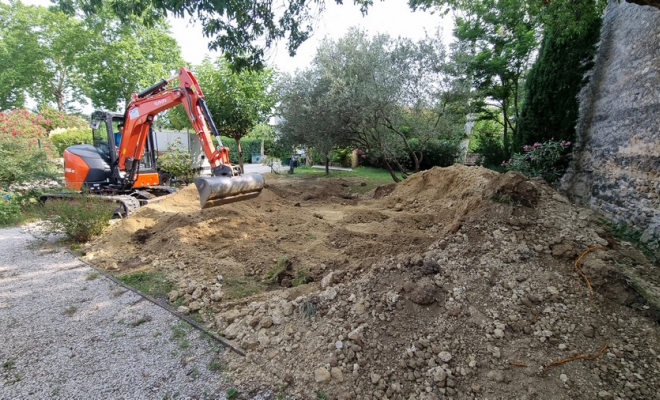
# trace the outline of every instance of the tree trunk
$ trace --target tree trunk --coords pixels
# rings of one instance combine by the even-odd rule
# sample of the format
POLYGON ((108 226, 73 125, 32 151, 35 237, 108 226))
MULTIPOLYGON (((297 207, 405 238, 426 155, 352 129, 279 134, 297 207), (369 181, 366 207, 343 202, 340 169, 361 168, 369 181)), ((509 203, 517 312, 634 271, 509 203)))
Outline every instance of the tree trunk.
POLYGON ((265 144, 264 146, 265 141, 266 140, 262 138, 261 143, 260 153, 262 158, 264 157, 265 149, 265 144))
POLYGON ((329 153, 326 153, 325 156, 325 174, 328 175, 329 175, 329 153))
POLYGON ((400 180, 396 175, 396 174, 392 167, 383 156, 382 161, 383 165, 384 164, 386 168, 389 172, 393 180, 398 183, 400 180))
POLYGON ((237 148, 239 165, 241 173, 245 172, 244 171, 243 165, 242 150, 240 142, 240 138, 236 138, 236 136, 234 139, 236 143, 237 148))

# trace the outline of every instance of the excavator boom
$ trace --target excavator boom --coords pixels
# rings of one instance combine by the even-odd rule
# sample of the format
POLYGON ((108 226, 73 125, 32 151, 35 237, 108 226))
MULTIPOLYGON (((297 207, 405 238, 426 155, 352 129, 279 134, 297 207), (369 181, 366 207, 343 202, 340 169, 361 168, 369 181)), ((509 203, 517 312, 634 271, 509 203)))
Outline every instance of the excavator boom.
POLYGON ((200 194, 200 200, 202 209, 255 197, 259 195, 264 186, 264 178, 258 174, 249 174, 243 175, 239 168, 230 163, 227 147, 222 146, 219 133, 212 119, 205 102, 203 93, 191 71, 185 67, 181 67, 178 74, 168 79, 165 79, 138 93, 133 93, 125 112, 124 129, 118 149, 118 166, 125 186, 134 185, 148 135, 149 128, 158 113, 182 103, 184 107, 202 147, 203 151, 211 166, 212 177, 198 177, 194 180, 200 194), (175 79, 179 79, 179 86, 168 88, 168 84, 175 79), (210 135, 216 136, 219 146, 215 148, 210 135))

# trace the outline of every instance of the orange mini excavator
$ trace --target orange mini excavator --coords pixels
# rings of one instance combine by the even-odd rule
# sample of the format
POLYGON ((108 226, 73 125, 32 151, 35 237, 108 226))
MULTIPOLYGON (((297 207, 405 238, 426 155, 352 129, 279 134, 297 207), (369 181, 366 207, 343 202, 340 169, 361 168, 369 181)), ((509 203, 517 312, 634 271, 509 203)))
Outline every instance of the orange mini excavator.
POLYGON ((198 189, 202 208, 208 208, 235 201, 245 200, 259 195, 264 186, 264 178, 259 174, 243 174, 239 167, 229 163, 228 148, 222 146, 219 134, 205 102, 203 93, 189 68, 181 67, 177 75, 163 80, 140 92, 131 94, 131 100, 123 114, 99 111, 93 113, 90 125, 93 131, 93 144, 73 145, 64 150, 65 181, 68 188, 77 190, 84 189, 95 195, 107 197, 123 206, 122 214, 128 214, 140 205, 148 202, 160 195, 172 192, 173 188, 164 185, 167 177, 156 169, 155 141, 152 124, 158 113, 182 103, 211 166, 211 176, 195 177, 194 182, 198 189), (216 135, 219 145, 217 149, 212 143, 210 134, 216 135), (176 78, 180 84, 175 87, 166 87, 176 78), (123 129, 119 134, 117 127, 122 125, 123 129))

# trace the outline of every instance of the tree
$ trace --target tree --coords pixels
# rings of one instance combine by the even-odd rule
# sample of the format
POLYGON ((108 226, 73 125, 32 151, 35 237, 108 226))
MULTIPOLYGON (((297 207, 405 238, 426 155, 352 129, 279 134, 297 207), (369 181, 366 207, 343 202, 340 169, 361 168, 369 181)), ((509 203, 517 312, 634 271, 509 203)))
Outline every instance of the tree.
POLYGON ((584 18, 592 18, 591 29, 567 38, 562 33, 550 28, 546 30, 537 61, 532 68, 526 82, 525 99, 521 114, 520 133, 515 143, 517 148, 521 149, 523 145, 538 142, 544 142, 551 139, 574 141, 579 108, 577 96, 580 90, 586 82, 584 74, 592 68, 596 45, 600 35, 600 15, 591 15, 584 18))
POLYGON ((130 98, 131 93, 148 86, 158 79, 167 76, 183 63, 175 40, 169 36, 166 23, 148 29, 137 21, 128 21, 121 23, 107 10, 84 19, 67 15, 55 8, 26 6, 16 0, 7 5, 0 4, 0 72, 0 107, 5 108, 23 106, 27 94, 33 97, 40 106, 54 105, 59 111, 73 111, 75 103, 85 104, 89 97, 94 106, 114 110, 121 109, 130 98))
POLYGON ((456 18, 455 35, 459 41, 465 42, 467 46, 463 48, 469 54, 467 72, 477 90, 484 100, 476 104, 481 117, 502 123, 504 153, 508 156, 511 151, 512 136, 516 135, 521 103, 523 78, 530 63, 532 53, 536 47, 536 27, 520 0, 479 0, 466 4, 465 16, 456 18), (494 106, 498 114, 490 113, 494 106))
POLYGON ((273 82, 273 74, 271 70, 254 71, 244 70, 240 72, 233 72, 227 60, 219 59, 214 62, 206 59, 200 66, 196 67, 196 76, 204 93, 209 110, 221 135, 234 139, 236 143, 240 168, 243 170, 243 160, 240 139, 248 134, 251 129, 258 123, 267 121, 275 102, 275 98, 271 86, 273 82))
POLYGON ((79 68, 84 73, 86 84, 84 89, 95 108, 105 108, 111 110, 123 110, 130 100, 131 93, 140 91, 161 79, 171 76, 185 62, 181 59, 179 47, 175 39, 169 35, 169 27, 165 22, 148 28, 136 21, 120 23, 117 19, 108 18, 109 12, 104 15, 87 16, 86 23, 89 34, 86 52, 78 61, 79 68))
MULTIPOLYGON (((149 26, 156 24, 169 14, 181 17, 186 17, 200 22, 205 36, 210 37, 209 48, 215 50, 221 49, 234 67, 240 68, 260 69, 264 67, 263 58, 266 50, 279 40, 286 40, 289 53, 294 56, 298 47, 312 35, 313 23, 324 8, 324 0, 285 0, 281 2, 274 2, 270 0, 228 1, 201 0, 195 1, 167 0, 142 0, 138 2, 131 0, 53 0, 66 12, 73 15, 79 10, 86 15, 94 15, 105 7, 112 9, 113 13, 123 20, 129 20, 137 18, 149 26)), ((355 4, 360 4, 363 14, 372 3, 372 0, 354 0, 355 4)), ((338 4, 342 4, 343 0, 335 0, 338 4)))
POLYGON ((280 142, 291 148, 301 146, 308 148, 312 147, 318 152, 325 155, 326 175, 329 175, 329 153, 335 146, 347 143, 346 137, 341 135, 346 131, 342 127, 338 117, 327 102, 330 80, 324 79, 316 69, 298 72, 293 76, 287 74, 283 75, 278 83, 278 96, 279 100, 278 111, 281 121, 278 125, 279 137, 280 142))

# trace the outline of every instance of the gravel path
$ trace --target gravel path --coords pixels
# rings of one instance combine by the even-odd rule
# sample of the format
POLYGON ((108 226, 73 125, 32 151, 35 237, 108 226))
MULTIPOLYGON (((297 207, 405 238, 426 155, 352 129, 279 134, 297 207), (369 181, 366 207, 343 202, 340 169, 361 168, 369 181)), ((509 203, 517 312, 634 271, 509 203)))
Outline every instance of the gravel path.
POLYGON ((202 336, 199 332, 166 311, 104 277, 63 250, 41 250, 28 248, 33 237, 19 228, 0 229, 0 364, 0 399, 136 399, 199 398, 224 399, 228 386, 226 375, 219 370, 224 364, 222 359, 224 352, 217 343, 202 336))

